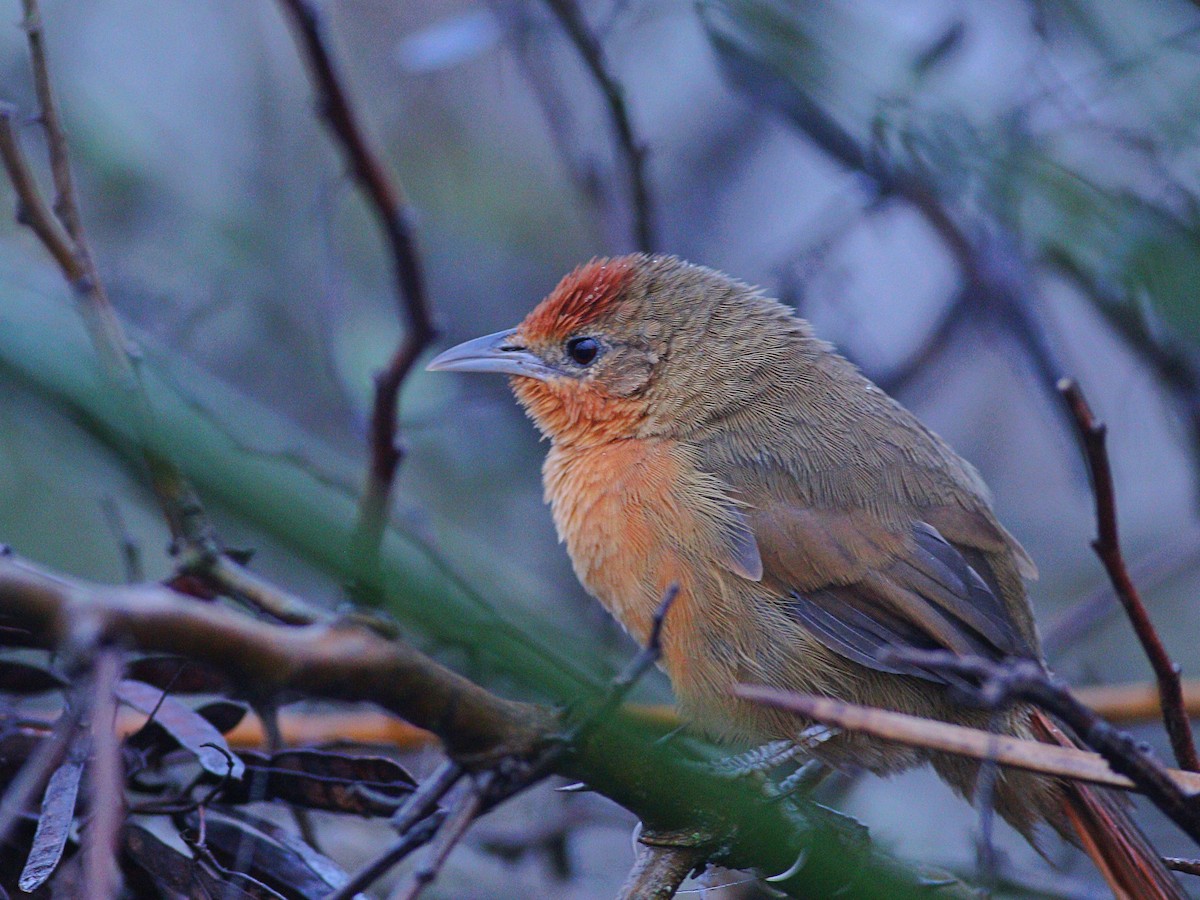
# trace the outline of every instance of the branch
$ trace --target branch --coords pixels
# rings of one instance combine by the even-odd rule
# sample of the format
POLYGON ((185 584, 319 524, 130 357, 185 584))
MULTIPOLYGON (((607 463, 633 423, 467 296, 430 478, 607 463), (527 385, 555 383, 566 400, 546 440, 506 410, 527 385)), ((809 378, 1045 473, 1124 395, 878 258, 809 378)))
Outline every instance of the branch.
POLYGON ((149 436, 153 420, 147 399, 131 357, 130 344, 116 316, 99 275, 82 225, 67 154, 67 144, 51 89, 37 0, 23 0, 33 73, 50 154, 52 175, 58 194, 54 205, 62 226, 50 213, 20 148, 12 122, 12 106, 0 107, 0 155, 19 198, 18 220, 29 225, 42 242, 81 301, 80 308, 92 342, 116 386, 117 395, 127 404, 126 415, 134 425, 143 459, 149 472, 151 485, 176 542, 205 543, 212 541, 212 530, 198 500, 182 473, 168 460, 151 450, 149 436))
POLYGON ((71 240, 45 201, 22 149, 14 126, 17 110, 11 103, 2 103, 0 107, 0 150, 5 168, 17 196, 17 221, 31 228, 73 285, 83 278, 83 271, 75 255, 71 240))
POLYGON ((83 241, 80 210, 69 160, 68 147, 57 104, 54 97, 44 45, 44 38, 37 0, 23 0, 24 26, 30 53, 35 89, 41 111, 40 117, 46 132, 51 174, 57 193, 53 208, 71 240, 78 242, 83 241))
POLYGON ((530 705, 501 700, 407 646, 385 640, 360 627, 330 624, 288 627, 261 622, 213 604, 199 604, 161 586, 151 584, 128 587, 93 586, 52 574, 8 555, 0 559, 0 604, 11 617, 45 633, 63 635, 70 622, 86 614, 95 616, 101 636, 119 636, 140 649, 172 653, 203 662, 222 671, 257 695, 267 697, 293 689, 318 698, 373 701, 411 722, 440 734, 452 754, 481 763, 497 754, 526 752, 539 743, 546 729, 546 713, 530 705))
POLYGON ((601 43, 591 31, 583 14, 574 0, 544 0, 560 23, 604 97, 619 153, 626 165, 631 195, 631 204, 634 218, 633 243, 638 250, 645 253, 655 252, 656 242, 653 209, 645 171, 646 149, 639 141, 634 131, 622 87, 610 70, 601 43))
POLYGON ((392 259, 398 304, 406 325, 404 336, 385 369, 376 376, 370 431, 371 462, 361 504, 355 547, 369 562, 375 558, 386 522, 389 502, 402 451, 397 441, 399 393, 416 360, 436 335, 427 298, 424 277, 412 225, 413 213, 401 188, 367 138, 337 72, 330 53, 321 14, 311 0, 279 0, 291 20, 316 94, 320 113, 343 152, 353 178, 379 221, 392 259))
POLYGON ((962 274, 963 290, 1021 340, 1040 381, 1049 391, 1056 383, 1064 370, 1035 305, 1037 291, 1033 275, 1014 235, 981 216, 968 220, 944 202, 934 181, 917 166, 901 164, 877 144, 868 148, 777 67, 777 61, 759 52, 753 43, 722 24, 720 15, 709 14, 704 22, 727 79, 757 102, 773 107, 832 160, 870 180, 877 197, 898 196, 912 206, 941 238, 954 257, 962 274))
MULTIPOLYGON (((853 704, 827 697, 797 693, 756 685, 739 685, 735 692, 739 697, 774 708, 785 710, 826 725, 910 746, 950 753, 1018 769, 1126 790, 1138 790, 1133 780, 1114 771, 1101 755, 1095 752, 1043 743, 883 709, 853 704)), ((1180 770, 1168 770, 1170 778, 1184 791, 1200 793, 1200 775, 1180 770)))
POLYGON ((225 554, 208 548, 201 548, 198 552, 182 557, 179 567, 180 573, 197 575, 227 595, 239 600, 285 624, 308 625, 321 622, 328 623, 334 621, 334 615, 284 590, 238 563, 225 554))
MULTIPOLYGON (((129 649, 177 654, 220 670, 262 698, 295 691, 314 698, 372 702, 439 735, 451 757, 470 771, 503 771, 506 791, 528 782, 526 765, 541 758, 545 747, 561 736, 561 714, 543 707, 499 698, 413 649, 349 622, 298 627, 270 624, 221 605, 196 603, 159 585, 100 586, 69 579, 8 555, 0 557, 0 606, 14 623, 60 640, 74 620, 96 622, 96 639, 119 638, 129 649)), ((581 781, 626 807, 657 830, 703 829, 723 837, 715 861, 734 868, 785 871, 803 851, 809 855, 804 871, 773 886, 803 896, 875 896, 882 882, 895 898, 925 897, 919 877, 862 841, 862 836, 812 805, 772 803, 747 781, 717 777, 681 756, 677 747, 660 745, 639 723, 616 713, 556 761, 554 772, 581 781)))
POLYGON ((1091 474, 1096 506, 1098 536, 1092 545, 1107 571, 1116 593, 1153 668, 1159 687, 1164 722, 1177 760, 1181 768, 1200 772, 1200 763, 1184 704, 1179 666, 1173 663, 1151 621, 1147 610, 1128 572, 1120 547, 1114 486, 1106 448, 1106 426, 1096 421, 1078 383, 1064 378, 1059 384, 1059 390, 1066 401, 1076 423, 1091 474))
POLYGON ((407 888, 393 895, 400 900, 415 900, 436 877, 444 865, 450 853, 465 834, 482 810, 486 793, 493 779, 492 773, 483 773, 470 780, 466 790, 460 795, 447 814, 430 846, 430 857, 413 874, 407 888))
POLYGON ((1172 779, 1167 768, 1129 734, 1113 727, 1077 700, 1064 685, 1031 660, 1009 659, 1000 664, 977 657, 961 657, 946 651, 906 649, 889 649, 884 655, 891 661, 919 666, 941 674, 963 677, 981 684, 977 691, 968 690, 971 697, 989 708, 1001 708, 1019 700, 1035 704, 1059 719, 1075 732, 1083 742, 1097 750, 1117 773, 1127 776, 1139 790, 1194 840, 1200 843, 1200 805, 1172 779))
POLYGON ((89 895, 98 898, 115 898, 121 895, 121 875, 116 861, 125 814, 125 774, 119 739, 115 730, 116 708, 115 689, 124 667, 121 655, 113 649, 103 649, 96 654, 93 664, 93 682, 90 706, 92 757, 87 769, 89 793, 89 817, 83 833, 83 883, 88 886, 89 895))
POLYGON ((643 833, 639 838, 634 865, 617 894, 617 900, 668 900, 676 895, 679 887, 692 871, 704 865, 709 850, 689 844, 685 834, 683 843, 672 842, 669 837, 655 833, 643 833))
MULTIPOLYGON (((1162 711, 1161 698, 1157 683, 1140 683, 1101 685, 1077 688, 1076 694, 1081 701, 1109 721, 1131 723, 1161 721, 1162 711)), ((1200 681, 1189 679, 1182 682, 1184 706, 1189 718, 1200 717, 1200 681)))

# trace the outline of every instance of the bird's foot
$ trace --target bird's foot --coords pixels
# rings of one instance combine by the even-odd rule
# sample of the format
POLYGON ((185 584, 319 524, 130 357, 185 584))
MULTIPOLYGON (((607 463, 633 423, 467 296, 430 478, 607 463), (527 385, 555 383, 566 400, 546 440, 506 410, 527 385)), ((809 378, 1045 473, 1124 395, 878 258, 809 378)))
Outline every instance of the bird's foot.
POLYGON ((804 749, 802 744, 789 740, 781 740, 767 743, 736 755, 709 763, 709 767, 717 774, 735 778, 741 778, 764 773, 792 760, 804 749))

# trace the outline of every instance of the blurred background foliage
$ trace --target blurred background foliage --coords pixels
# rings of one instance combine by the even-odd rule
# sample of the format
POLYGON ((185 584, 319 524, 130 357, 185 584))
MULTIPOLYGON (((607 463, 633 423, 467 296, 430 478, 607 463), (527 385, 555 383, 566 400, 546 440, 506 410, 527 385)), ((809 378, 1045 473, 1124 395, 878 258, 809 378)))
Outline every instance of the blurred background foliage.
MULTIPOLYGON (((1051 386, 1060 374, 1078 377, 1109 428, 1125 542, 1164 638, 1187 676, 1200 669, 1200 534, 1196 523, 1200 422, 1200 147, 1200 8, 1183 0, 824 2, 769 0, 608 0, 581 6, 645 148, 655 248, 722 269, 783 298, 983 470, 1002 516, 1043 570, 1032 596, 1054 668, 1076 683, 1145 680, 1150 674, 1124 621, 1108 613, 1061 621, 1104 582, 1090 551, 1091 505, 1084 472, 1051 386)), ((360 482, 371 373, 384 363, 400 333, 387 262, 374 224, 314 113, 311 90, 277 6, 267 0, 49 0, 42 11, 96 257, 117 307, 138 336, 182 445, 209 474, 198 479, 228 542, 257 548, 256 566, 307 595, 340 601, 338 555, 360 482), (261 467, 259 483, 233 483, 218 461, 234 453, 261 467), (295 522, 295 508, 324 511, 295 522)), ((554 14, 560 2, 331 0, 323 4, 347 82, 412 201, 435 313, 447 343, 512 325, 571 267, 589 257, 635 250, 630 181, 601 92, 554 14)), ((403 391, 402 430, 407 448, 394 515, 400 542, 448 560, 472 597, 596 677, 633 649, 576 584, 540 499, 539 442, 500 382, 415 373, 403 391)), ((88 409, 89 357, 65 292, 32 235, 0 216, 0 536, 22 553, 87 578, 120 580, 122 555, 104 505, 115 504, 154 577, 168 572, 167 534, 138 476, 88 409)), ((970 868, 974 815, 921 771, 896 780, 843 783, 837 803, 867 821, 878 838, 912 858, 970 868)), ((606 896, 621 879, 629 861, 624 817, 593 802, 570 827, 577 877, 552 889, 554 896, 606 896)), ((529 689, 525 659, 491 671, 468 651, 489 617, 439 624, 436 604, 417 592, 398 610, 414 633, 478 675, 529 689)), ((0 81, 4 98, 34 110, 16 3, 0 33, 0 81)), ((505 874, 514 896, 550 891, 544 864, 505 874)), ((1023 872, 1050 871, 1007 833, 1002 844, 1023 872)), ((1068 894, 1089 874, 1071 856, 1052 882, 1068 894)), ((509 837, 541 814, 535 803, 496 820, 509 837)), ((504 868, 478 837, 464 867, 504 868)), ((1165 851, 1184 850, 1152 815, 1146 821, 1165 851)), ((444 896, 470 894, 448 874, 444 896)), ((36 152, 41 135, 31 123, 22 136, 36 152)), ((666 696, 660 679, 644 695, 666 696)))

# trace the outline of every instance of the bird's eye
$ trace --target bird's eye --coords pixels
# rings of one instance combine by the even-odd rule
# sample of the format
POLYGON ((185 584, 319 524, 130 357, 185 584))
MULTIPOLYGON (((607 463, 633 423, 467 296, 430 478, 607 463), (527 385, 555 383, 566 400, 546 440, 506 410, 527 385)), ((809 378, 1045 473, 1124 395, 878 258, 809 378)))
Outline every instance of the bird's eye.
POLYGON ((586 366, 593 362, 600 353, 600 344, 596 339, 589 337, 575 337, 566 342, 566 352, 570 359, 581 366, 586 366))

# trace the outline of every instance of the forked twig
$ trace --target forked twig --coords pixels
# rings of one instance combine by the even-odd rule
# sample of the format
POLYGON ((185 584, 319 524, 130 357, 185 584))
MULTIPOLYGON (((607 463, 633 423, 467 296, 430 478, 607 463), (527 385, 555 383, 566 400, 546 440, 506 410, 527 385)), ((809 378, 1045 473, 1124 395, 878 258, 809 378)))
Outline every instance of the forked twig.
POLYGON ((1104 565, 1116 593, 1152 666, 1159 688, 1163 718, 1179 767, 1200 772, 1200 762, 1185 708, 1179 667, 1172 662, 1151 620, 1139 593, 1130 576, 1120 547, 1114 486, 1106 446, 1106 426, 1096 420, 1079 385, 1071 379, 1062 379, 1058 386, 1076 423, 1091 474, 1095 500, 1098 536, 1091 545, 1104 565))
POLYGON ((152 447, 152 414, 130 353, 130 345, 101 281, 82 224, 67 152, 67 143, 51 85, 37 0, 23 0, 33 79, 41 108, 40 117, 46 131, 53 179, 57 193, 53 211, 43 197, 18 141, 12 105, 0 106, 0 156, 18 197, 18 219, 36 233, 79 298, 82 315, 94 346, 118 387, 118 396, 124 399, 154 491, 176 542, 204 543, 212 540, 212 529, 194 492, 180 471, 152 447))
POLYGON ((391 492, 403 453, 397 439, 399 393, 417 358, 436 336, 429 306, 422 267, 413 228, 411 207, 394 175, 390 174, 377 150, 370 143, 334 65, 320 11, 308 0, 279 0, 291 20, 317 97, 319 110, 346 159, 353 178, 380 222, 393 264, 398 304, 405 323, 405 334, 386 366, 376 377, 369 438, 370 464, 360 508, 354 548, 370 564, 375 558, 386 521, 391 492))

